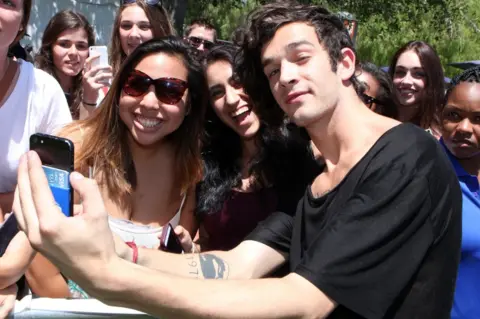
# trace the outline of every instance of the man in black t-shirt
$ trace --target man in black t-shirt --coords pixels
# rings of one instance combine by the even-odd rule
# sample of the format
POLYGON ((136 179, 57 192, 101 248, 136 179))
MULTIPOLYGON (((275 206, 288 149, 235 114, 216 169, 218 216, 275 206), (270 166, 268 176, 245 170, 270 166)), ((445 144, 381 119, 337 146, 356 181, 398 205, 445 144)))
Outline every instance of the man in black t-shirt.
POLYGON ((60 269, 89 293, 108 303, 138 309, 162 318, 202 317, 231 318, 449 318, 460 251, 461 229, 461 192, 454 172, 443 150, 429 134, 410 124, 403 124, 371 112, 357 95, 355 73, 356 55, 342 21, 322 8, 288 3, 273 3, 261 7, 250 16, 242 45, 242 63, 239 71, 247 81, 246 89, 264 119, 271 127, 283 121, 282 109, 296 125, 304 127, 323 157, 326 165, 323 173, 317 176, 299 203, 294 218, 284 213, 273 214, 232 251, 179 255, 128 246, 116 240, 116 252, 123 258, 139 265, 120 260, 113 249, 104 206, 98 189, 92 181, 72 173, 72 187, 82 196, 83 213, 73 218, 65 218, 55 205, 38 158, 33 153, 19 162, 19 198, 15 210, 21 228, 27 232, 33 246, 55 263, 60 269), (261 279, 285 263, 290 266, 291 273, 282 278, 261 279), (195 279, 237 279, 233 280, 199 280, 195 279))

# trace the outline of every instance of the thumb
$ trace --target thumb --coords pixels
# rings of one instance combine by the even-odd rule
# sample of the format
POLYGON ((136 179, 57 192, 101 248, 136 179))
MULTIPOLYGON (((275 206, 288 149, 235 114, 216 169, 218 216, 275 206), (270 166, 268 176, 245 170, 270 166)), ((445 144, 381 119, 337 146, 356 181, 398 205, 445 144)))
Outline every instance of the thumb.
POLYGON ((182 227, 184 226, 178 225, 174 228, 174 231, 176 235, 180 235, 185 229, 182 227))
POLYGON ((107 214, 106 212, 103 200, 100 191, 96 182, 92 179, 85 178, 83 175, 77 172, 73 172, 70 176, 70 181, 73 188, 80 196, 82 204, 82 215, 85 214, 99 217, 107 214))

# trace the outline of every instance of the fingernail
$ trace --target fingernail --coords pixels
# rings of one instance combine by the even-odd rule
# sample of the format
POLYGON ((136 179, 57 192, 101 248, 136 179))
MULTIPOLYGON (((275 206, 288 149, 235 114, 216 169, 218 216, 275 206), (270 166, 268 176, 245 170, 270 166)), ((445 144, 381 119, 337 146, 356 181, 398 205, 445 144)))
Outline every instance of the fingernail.
POLYGON ((71 174, 71 178, 75 180, 79 180, 84 179, 84 176, 81 174, 77 172, 72 172, 71 174))

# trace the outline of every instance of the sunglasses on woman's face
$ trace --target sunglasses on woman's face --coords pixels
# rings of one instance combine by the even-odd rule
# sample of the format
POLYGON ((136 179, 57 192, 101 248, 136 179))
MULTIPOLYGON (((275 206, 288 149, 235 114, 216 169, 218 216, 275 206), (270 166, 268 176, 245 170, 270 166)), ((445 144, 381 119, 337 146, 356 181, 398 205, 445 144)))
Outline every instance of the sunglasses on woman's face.
POLYGON ((373 103, 374 104, 382 105, 382 102, 379 100, 366 94, 362 94, 361 97, 362 101, 369 107, 372 107, 373 103))
MULTIPOLYGON (((161 0, 143 0, 146 4, 152 6, 156 6, 159 2, 161 6, 162 5, 161 0)), ((124 5, 127 4, 136 3, 137 0, 123 0, 122 2, 124 5)))
POLYGON ((193 47, 198 49, 202 43, 205 50, 209 50, 213 47, 214 43, 210 41, 200 38, 192 36, 190 37, 188 37, 187 40, 193 47))
POLYGON ((155 94, 159 101, 168 104, 176 104, 181 100, 188 86, 187 82, 176 78, 166 77, 155 79, 153 79, 146 74, 138 70, 133 70, 128 77, 123 87, 123 92, 130 96, 139 97, 147 93, 151 85, 153 85, 155 89, 155 94))

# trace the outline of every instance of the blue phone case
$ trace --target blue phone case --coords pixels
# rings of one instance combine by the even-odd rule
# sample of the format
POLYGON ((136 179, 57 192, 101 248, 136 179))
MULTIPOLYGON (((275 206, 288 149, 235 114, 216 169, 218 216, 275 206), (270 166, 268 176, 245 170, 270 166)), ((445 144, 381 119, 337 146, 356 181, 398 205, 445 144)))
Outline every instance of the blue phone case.
POLYGON ((69 179, 69 172, 64 170, 59 169, 44 165, 43 164, 43 168, 46 175, 51 190, 53 194, 55 200, 57 204, 61 209, 63 214, 68 217, 70 216, 70 194, 72 190, 69 179))

